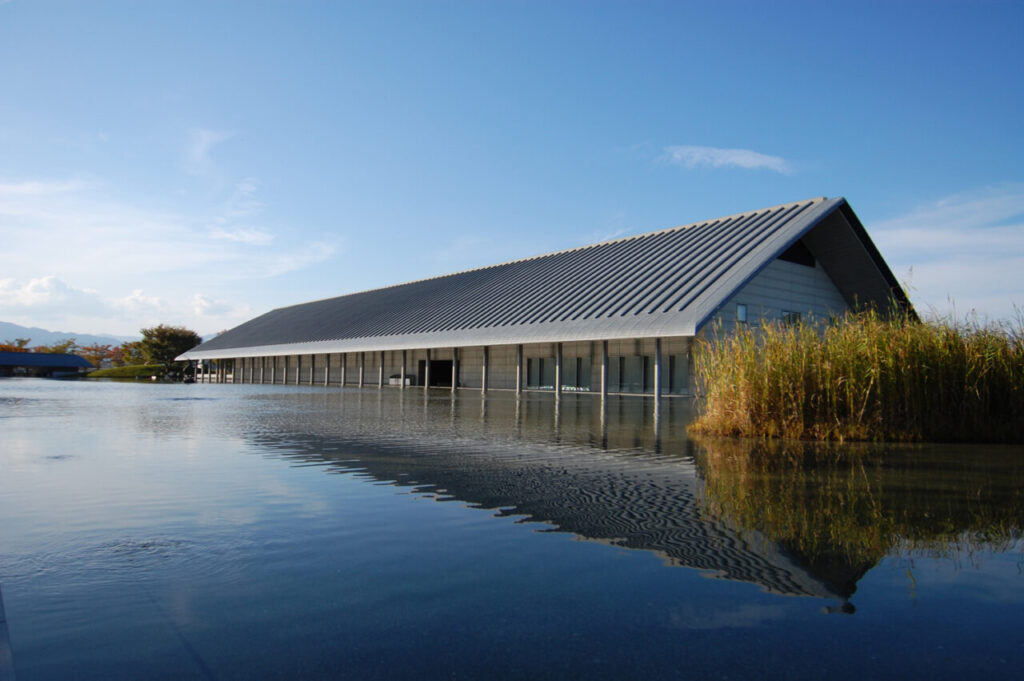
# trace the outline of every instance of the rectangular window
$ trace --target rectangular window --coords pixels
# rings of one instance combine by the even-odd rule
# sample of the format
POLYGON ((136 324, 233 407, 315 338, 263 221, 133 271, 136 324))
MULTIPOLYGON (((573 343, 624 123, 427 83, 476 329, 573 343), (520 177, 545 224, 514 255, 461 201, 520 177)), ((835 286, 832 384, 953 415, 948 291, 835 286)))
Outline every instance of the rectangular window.
POLYGON ((539 360, 540 364, 540 388, 543 389, 553 390, 555 385, 556 361, 554 358, 543 358, 539 360))
POLYGON ((789 325, 796 325, 800 323, 801 319, 801 314, 798 312, 783 310, 782 313, 782 320, 784 324, 789 325))
POLYGON ((562 389, 568 391, 586 391, 590 390, 590 366, 591 362, 590 357, 563 358, 564 374, 562 381, 562 389))
POLYGON ((747 304, 737 304, 736 309, 736 322, 744 324, 748 323, 747 304))
POLYGON ((689 390, 689 360, 688 355, 681 354, 669 356, 669 392, 672 394, 686 394, 689 390))
POLYGON ((537 388, 540 384, 540 360, 536 358, 527 358, 527 388, 537 388))
POLYGON ((630 393, 640 393, 644 392, 644 384, 646 364, 645 357, 640 356, 623 357, 623 362, 620 391, 630 393))
POLYGON ((622 357, 610 357, 609 360, 607 384, 608 391, 613 393, 622 391, 620 387, 622 371, 622 357))

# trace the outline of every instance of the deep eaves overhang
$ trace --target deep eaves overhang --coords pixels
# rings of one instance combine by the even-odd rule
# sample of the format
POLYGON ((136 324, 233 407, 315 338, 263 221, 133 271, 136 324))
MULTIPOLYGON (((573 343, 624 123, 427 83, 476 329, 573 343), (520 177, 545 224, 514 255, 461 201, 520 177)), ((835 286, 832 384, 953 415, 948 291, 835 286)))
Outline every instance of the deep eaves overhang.
POLYGON ((559 342, 690 336, 700 331, 732 296, 794 243, 802 238, 853 307, 869 304, 881 305, 894 298, 909 309, 908 301, 855 214, 843 198, 819 198, 447 275, 273 310, 228 331, 178 357, 189 360, 559 342))

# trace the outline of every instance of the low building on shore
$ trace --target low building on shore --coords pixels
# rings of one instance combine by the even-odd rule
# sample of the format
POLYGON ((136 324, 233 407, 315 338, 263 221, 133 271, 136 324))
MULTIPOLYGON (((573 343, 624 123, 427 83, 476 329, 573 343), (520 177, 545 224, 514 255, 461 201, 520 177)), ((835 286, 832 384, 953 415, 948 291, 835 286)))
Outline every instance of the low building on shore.
POLYGON ((871 305, 886 311, 894 304, 910 310, 908 299, 852 209, 844 198, 817 198, 452 274, 276 309, 215 337, 178 357, 198 363, 200 379, 216 382, 458 388, 590 392, 609 394, 686 395, 691 393, 691 352, 695 338, 713 328, 728 334, 736 325, 772 320, 826 319, 871 305))
POLYGON ((2 351, 0 355, 0 376, 6 377, 23 376, 56 378, 74 376, 96 368, 87 360, 75 354, 36 352, 16 352, 2 351))

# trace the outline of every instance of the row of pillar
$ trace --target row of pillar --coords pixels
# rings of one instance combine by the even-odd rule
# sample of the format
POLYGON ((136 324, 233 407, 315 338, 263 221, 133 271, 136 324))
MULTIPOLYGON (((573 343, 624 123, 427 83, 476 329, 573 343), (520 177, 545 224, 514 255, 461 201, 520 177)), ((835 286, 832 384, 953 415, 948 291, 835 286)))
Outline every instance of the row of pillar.
MULTIPOLYGON (((656 399, 660 399, 662 392, 662 360, 661 339, 655 339, 653 382, 653 394, 656 399)), ((608 393, 609 358, 607 341, 601 341, 601 354, 599 391, 603 399, 608 393)), ((562 391, 562 376, 563 366, 562 343, 556 343, 554 392, 559 395, 562 391)), ((523 359, 523 345, 519 343, 516 347, 516 369, 515 390, 517 394, 522 393, 523 359)), ((488 391, 489 347, 484 345, 481 372, 481 393, 488 391)), ((452 373, 451 388, 452 392, 458 389, 459 359, 459 348, 452 348, 452 373)), ((227 382, 226 366, 219 364, 214 374, 203 372, 201 381, 210 382, 215 379, 219 383, 227 382)), ((366 369, 366 352, 359 352, 357 387, 365 387, 366 369)), ((426 349, 423 389, 429 388, 431 379, 431 349, 426 349)), ((406 389, 407 369, 407 351, 403 350, 400 369, 400 389, 406 389)), ((377 387, 383 389, 385 351, 379 351, 377 387)), ((348 353, 341 353, 341 385, 347 385, 347 365, 348 353)), ((315 383, 315 356, 311 356, 307 380, 309 386, 315 383)), ((267 382, 265 361, 261 361, 259 368, 259 384, 267 382)), ((302 359, 300 354, 294 383, 299 385, 302 372, 302 359)), ((270 367, 269 383, 276 383, 276 359, 270 367)), ((329 385, 329 362, 324 366, 323 385, 329 385)), ((249 367, 250 383, 256 383, 253 374, 255 367, 249 367)), ((235 377, 233 372, 231 378, 235 383, 235 377)), ((244 383, 244 373, 241 378, 244 383)))

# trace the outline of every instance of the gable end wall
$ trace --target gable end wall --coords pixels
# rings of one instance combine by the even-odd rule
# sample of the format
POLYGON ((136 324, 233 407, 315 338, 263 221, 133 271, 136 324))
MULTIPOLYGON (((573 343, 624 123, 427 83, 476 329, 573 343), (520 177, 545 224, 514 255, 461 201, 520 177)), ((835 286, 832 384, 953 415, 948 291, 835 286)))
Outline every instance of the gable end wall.
POLYGON ((733 331, 736 323, 737 304, 746 304, 748 311, 748 323, 754 325, 760 324, 762 320, 773 321, 781 320, 783 311, 799 312, 804 320, 812 317, 819 320, 826 320, 831 316, 841 314, 850 309, 846 300, 818 262, 813 268, 776 259, 757 275, 726 302, 706 328, 713 329, 716 324, 721 324, 722 331, 729 333, 733 331))

